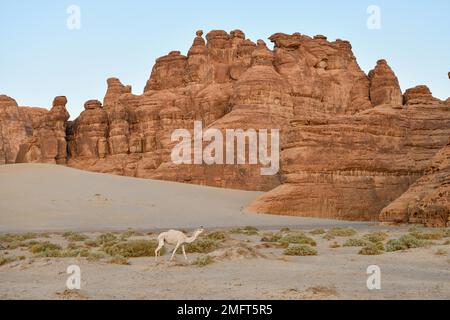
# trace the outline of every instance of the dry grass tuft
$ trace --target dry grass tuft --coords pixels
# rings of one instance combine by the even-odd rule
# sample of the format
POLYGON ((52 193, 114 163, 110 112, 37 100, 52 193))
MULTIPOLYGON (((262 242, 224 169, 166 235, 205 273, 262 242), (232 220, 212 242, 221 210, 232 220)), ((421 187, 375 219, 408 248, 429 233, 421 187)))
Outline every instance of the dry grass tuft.
POLYGON ((249 226, 242 228, 234 228, 230 230, 230 233, 238 234, 251 235, 257 235, 259 232, 257 228, 249 226))
POLYGON ((326 234, 326 230, 322 228, 316 228, 318 229, 311 230, 309 233, 312 235, 319 235, 326 234))
POLYGON ((438 249, 435 253, 435 255, 442 256, 447 256, 448 253, 447 250, 440 248, 442 249, 438 249))
POLYGON ((329 247, 333 249, 339 248, 342 246, 337 242, 336 241, 332 243, 332 245, 331 243, 329 247))
POLYGON ((15 257, 8 256, 8 257, 4 255, 0 255, 0 266, 2 266, 15 261, 18 259, 15 257))
POLYGON ((206 255, 199 255, 192 263, 192 265, 195 265, 199 267, 204 267, 213 263, 214 263, 214 259, 212 256, 206 255))
POLYGON ((77 242, 86 240, 87 238, 86 236, 72 231, 71 231, 64 233, 63 236, 65 239, 71 242, 77 242))
POLYGON ((107 262, 114 264, 123 265, 128 265, 130 264, 127 258, 124 257, 120 255, 117 255, 113 257, 107 262))

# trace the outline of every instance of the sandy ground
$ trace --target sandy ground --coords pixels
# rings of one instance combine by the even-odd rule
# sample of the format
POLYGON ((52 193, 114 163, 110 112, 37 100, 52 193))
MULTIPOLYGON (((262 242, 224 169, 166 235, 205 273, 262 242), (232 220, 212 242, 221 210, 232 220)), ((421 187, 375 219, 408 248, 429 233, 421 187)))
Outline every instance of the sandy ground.
MULTIPOLYGON (((304 257, 284 256, 282 248, 266 248, 261 245, 261 234, 253 236, 230 234, 231 239, 223 244, 224 248, 211 253, 216 258, 215 263, 202 267, 191 264, 199 254, 190 253, 186 262, 180 253, 174 262, 168 262, 171 253, 167 252, 157 264, 152 257, 129 258, 130 265, 118 265, 110 263, 106 260, 90 261, 86 258, 35 258, 24 249, 11 250, 8 255, 23 255, 27 258, 0 267, 0 299, 275 299, 450 299, 450 247, 437 240, 433 246, 371 256, 358 255, 360 248, 350 247, 330 248, 330 244, 336 242, 342 244, 347 238, 325 240, 321 235, 313 236, 317 243, 318 256, 304 257), (81 268, 81 291, 66 291, 67 267, 74 264, 81 268), (368 290, 366 283, 368 277, 366 270, 369 265, 378 265, 381 269, 381 290, 368 290), (251 248, 238 253, 233 248, 251 248)), ((397 228, 388 230, 390 237, 397 237, 407 231, 397 228)), ((63 244, 62 235, 52 234, 50 241, 63 244)), ((379 228, 370 228, 359 233, 371 232, 379 228)), ((141 237, 147 239, 156 238, 154 234, 141 237)), ((92 239, 97 234, 88 234, 92 239)))
MULTIPOLYGON (((188 261, 178 254, 175 262, 168 262, 169 253, 165 254, 157 264, 152 257, 129 258, 129 265, 112 264, 107 257, 96 261, 86 258, 38 258, 25 247, 8 249, 6 243, 0 243, 0 256, 22 258, 0 266, 0 299, 450 299, 450 246, 445 242, 450 238, 433 241, 428 247, 368 256, 358 254, 360 248, 348 247, 330 248, 331 243, 343 244, 347 238, 324 239, 322 235, 311 235, 317 243, 318 256, 299 257, 285 256, 282 248, 262 246, 261 238, 268 230, 277 231, 286 226, 306 233, 317 227, 329 229, 334 226, 352 227, 359 233, 351 238, 358 238, 369 232, 386 230, 392 239, 408 232, 408 227, 390 227, 373 224, 263 215, 246 214, 241 209, 260 193, 227 190, 90 173, 62 167, 42 165, 18 165, 14 166, 0 166, 0 235, 8 232, 21 233, 30 231, 51 233, 46 237, 33 240, 54 242, 65 248, 69 243, 61 233, 70 230, 83 232, 86 237, 94 239, 102 232, 134 228, 141 233, 132 239, 156 239, 157 229, 186 228, 190 232, 199 225, 204 225, 207 231, 222 229, 229 237, 220 248, 209 254, 215 256, 215 263, 202 267, 191 264, 200 254, 188 253, 188 261), (81 291, 66 291, 67 267, 74 264, 81 266, 81 291), (366 269, 372 264, 381 267, 382 290, 368 290, 366 269), (229 228, 248 225, 259 227, 259 235, 232 234, 229 228), (235 248, 244 248, 236 254, 235 248)), ((77 246, 84 246, 84 242, 76 242, 77 246)))
MULTIPOLYGON (((334 225, 348 225, 348 222, 292 217, 253 214, 243 212, 244 208, 261 193, 214 188, 168 182, 139 179, 87 172, 59 166, 36 164, 0 165, 0 232, 53 231, 65 231, 69 230, 88 231, 121 230, 129 228, 143 229, 194 228, 201 226, 208 228, 230 227, 251 225, 265 228, 288 226, 317 227, 328 227, 334 225)), ((353 226, 366 226, 367 223, 352 222, 353 226)))

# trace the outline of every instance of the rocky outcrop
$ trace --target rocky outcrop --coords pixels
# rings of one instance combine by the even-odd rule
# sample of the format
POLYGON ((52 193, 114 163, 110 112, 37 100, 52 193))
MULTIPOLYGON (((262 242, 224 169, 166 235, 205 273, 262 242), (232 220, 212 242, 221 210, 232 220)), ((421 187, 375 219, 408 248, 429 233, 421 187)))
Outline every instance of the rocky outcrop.
POLYGON ((0 96, 0 163, 35 163, 33 162, 46 163, 65 164, 67 160, 66 127, 66 123, 69 117, 66 107, 67 99, 64 97, 56 97, 53 102, 53 107, 49 110, 41 108, 19 107, 13 99, 6 96, 0 96))
POLYGON ((380 217, 381 222, 394 223, 405 223, 424 224, 430 227, 443 227, 450 226, 450 144, 445 147, 434 157, 431 165, 424 176, 417 180, 406 192, 382 210, 380 217))
MULTIPOLYGON (((402 95, 398 79, 386 60, 380 60, 367 76, 359 67, 349 42, 344 40, 329 41, 325 36, 276 33, 269 38, 275 48, 270 49, 262 39, 252 43, 241 30, 230 31, 214 30, 204 35, 199 29, 187 54, 175 50, 156 60, 143 93, 138 95, 116 78, 109 78, 103 103, 93 99, 85 103, 85 109, 75 121, 68 121, 64 97, 56 97, 52 110, 18 107, 14 99, 0 95, 0 163, 29 162, 53 162, 91 171, 239 189, 270 191, 250 205, 249 210, 257 212, 356 220, 376 220, 387 205, 380 218, 386 221, 419 221, 432 225, 439 225, 446 203, 440 202, 434 210, 430 204, 440 194, 446 195, 447 184, 428 171, 450 138, 450 103, 434 98, 426 85, 409 89, 402 95), (262 164, 253 163, 229 165, 225 164, 173 164, 170 155, 176 142, 170 138, 175 129, 187 129, 193 134, 194 123, 202 122, 203 129, 216 128, 226 137, 226 129, 280 129, 280 171, 272 176, 261 175, 262 164)), ((245 149, 250 150, 249 142, 245 139, 245 149)))
MULTIPOLYGON (((249 211, 268 213, 336 218, 350 220, 378 220, 380 211, 405 192, 428 168, 434 155, 447 143, 450 136, 450 108, 430 95, 425 97, 420 94, 423 103, 403 106, 388 104, 378 106, 355 115, 349 115, 316 118, 310 117, 297 118, 292 122, 293 128, 289 136, 288 147, 282 152, 283 176, 285 181, 282 185, 259 198, 249 207, 249 211), (434 104, 427 103, 434 100, 434 104)), ((416 92, 414 88, 406 93, 416 92)), ((419 92, 429 92, 428 88, 419 92)))
POLYGON ((379 60, 375 68, 369 72, 370 86, 370 98, 374 106, 385 104, 398 105, 403 105, 403 98, 399 83, 397 78, 394 73, 385 60, 379 60))

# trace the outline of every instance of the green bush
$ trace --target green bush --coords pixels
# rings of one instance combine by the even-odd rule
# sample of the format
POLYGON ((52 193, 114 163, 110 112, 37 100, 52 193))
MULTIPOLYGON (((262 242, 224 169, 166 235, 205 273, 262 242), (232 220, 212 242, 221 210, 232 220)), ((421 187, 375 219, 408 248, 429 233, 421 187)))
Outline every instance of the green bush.
POLYGON ((187 253, 209 253, 219 248, 220 246, 218 241, 217 240, 213 240, 206 238, 200 238, 193 242, 185 245, 185 249, 187 253))
POLYGON ((54 244, 48 241, 44 241, 46 242, 40 242, 35 244, 30 247, 30 251, 35 254, 49 251, 62 250, 62 248, 60 245, 54 244))
POLYGON ((357 231, 351 228, 338 227, 334 227, 328 231, 327 234, 328 236, 333 237, 348 237, 353 236, 357 234, 357 231))
POLYGON ((200 255, 202 256, 198 256, 192 263, 194 265, 201 267, 203 267, 210 264, 214 263, 214 258, 208 255, 200 255))
MULTIPOLYGON (((122 256, 126 258, 135 257, 148 257, 156 255, 154 252, 158 245, 158 242, 154 240, 133 240, 131 241, 127 241, 125 242, 105 244, 103 247, 103 251, 112 256, 122 256)), ((161 250, 161 255, 163 255, 165 251, 163 247, 161 250)))
POLYGON ((369 242, 367 245, 362 248, 359 252, 360 255, 379 255, 383 253, 384 251, 384 247, 382 243, 380 242, 369 242))
POLYGON ((105 233, 107 234, 102 234, 97 237, 96 240, 96 241, 99 246, 112 243, 119 241, 118 240, 117 236, 112 233, 105 233))
POLYGON ((282 237, 277 241, 281 243, 298 244, 305 244, 313 246, 316 246, 317 244, 315 240, 301 232, 294 232, 282 236, 282 237))
POLYGON ((430 232, 416 231, 409 233, 416 238, 422 240, 442 240, 440 239, 444 238, 445 234, 443 230, 439 230, 430 232))
POLYGON ((410 234, 409 234, 401 236, 399 239, 392 239, 387 242, 386 247, 386 251, 390 252, 409 249, 412 248, 416 248, 423 247, 431 243, 430 242, 421 239, 417 239, 414 235, 410 234))
POLYGON ((368 245, 369 243, 369 241, 362 239, 349 239, 342 245, 345 247, 364 247, 368 245))
POLYGON ((382 242, 388 239, 388 234, 385 232, 379 231, 381 232, 375 232, 364 235, 363 238, 364 239, 371 242, 382 242))
POLYGON ((223 241, 228 239, 228 238, 227 234, 225 232, 221 231, 213 231, 215 232, 211 232, 204 236, 206 237, 203 237, 210 240, 223 241))
POLYGON ((316 249, 311 247, 307 245, 293 245, 295 246, 291 246, 284 250, 284 254, 290 256, 316 256, 318 253, 316 249))

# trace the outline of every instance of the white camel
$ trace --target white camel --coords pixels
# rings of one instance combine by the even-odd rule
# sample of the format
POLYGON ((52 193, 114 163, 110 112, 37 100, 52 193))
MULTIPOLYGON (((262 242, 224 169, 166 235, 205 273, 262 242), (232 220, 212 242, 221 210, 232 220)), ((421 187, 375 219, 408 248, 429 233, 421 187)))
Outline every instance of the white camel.
POLYGON ((173 251, 170 261, 172 261, 176 252, 181 245, 182 251, 185 259, 188 260, 185 252, 185 248, 184 243, 191 243, 195 241, 198 237, 204 231, 203 227, 198 228, 191 237, 189 237, 181 231, 174 230, 170 230, 166 232, 162 233, 158 236, 158 240, 159 244, 155 251, 155 261, 157 261, 161 249, 166 243, 170 245, 175 245, 175 249, 173 251))

